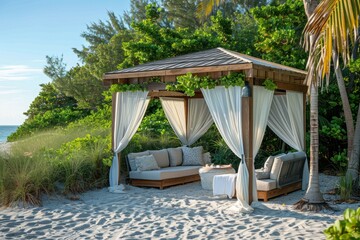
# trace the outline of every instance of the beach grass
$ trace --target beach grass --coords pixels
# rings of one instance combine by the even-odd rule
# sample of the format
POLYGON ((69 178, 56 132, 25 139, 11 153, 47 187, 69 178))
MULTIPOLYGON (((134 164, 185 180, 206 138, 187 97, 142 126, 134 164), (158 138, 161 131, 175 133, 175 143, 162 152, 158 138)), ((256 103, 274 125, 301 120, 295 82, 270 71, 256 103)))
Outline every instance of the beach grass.
POLYGON ((109 131, 105 129, 97 129, 92 131, 85 128, 77 128, 79 129, 69 131, 60 129, 40 132, 11 144, 11 151, 0 153, 0 204, 4 206, 23 205, 41 205, 41 193, 51 193, 58 190, 65 194, 82 192, 94 187, 104 186, 107 182, 107 173, 108 169, 103 161, 111 157, 111 149, 109 137, 109 131), (55 187, 61 185, 61 190, 55 187))

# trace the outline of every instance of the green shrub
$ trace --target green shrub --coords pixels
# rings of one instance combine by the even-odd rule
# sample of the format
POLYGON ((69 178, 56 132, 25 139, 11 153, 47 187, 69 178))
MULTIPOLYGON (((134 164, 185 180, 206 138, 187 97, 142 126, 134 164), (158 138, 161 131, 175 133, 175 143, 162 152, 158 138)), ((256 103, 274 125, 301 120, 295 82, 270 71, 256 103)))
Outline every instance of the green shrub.
POLYGON ((95 136, 88 134, 84 137, 80 137, 65 143, 57 150, 50 149, 47 153, 54 156, 54 163, 57 167, 57 180, 64 183, 64 193, 80 193, 95 187, 102 187, 107 183, 108 169, 109 162, 111 165, 112 152, 110 146, 110 138, 105 138, 102 136, 95 136))
POLYGON ((334 224, 325 230, 324 231, 325 234, 327 239, 360 239, 360 207, 356 210, 348 208, 344 212, 344 219, 342 220, 336 220, 334 224))
POLYGON ((31 205, 39 205, 41 202, 41 192, 50 192, 54 190, 53 167, 47 160, 41 157, 41 155, 31 152, 22 151, 18 148, 17 150, 12 150, 10 154, 0 156, 0 204, 5 206, 22 205, 30 204, 31 205))
POLYGON ((353 186, 353 182, 352 175, 350 174, 346 174, 345 176, 341 176, 340 178, 339 187, 340 200, 344 201, 349 200, 352 194, 353 186))

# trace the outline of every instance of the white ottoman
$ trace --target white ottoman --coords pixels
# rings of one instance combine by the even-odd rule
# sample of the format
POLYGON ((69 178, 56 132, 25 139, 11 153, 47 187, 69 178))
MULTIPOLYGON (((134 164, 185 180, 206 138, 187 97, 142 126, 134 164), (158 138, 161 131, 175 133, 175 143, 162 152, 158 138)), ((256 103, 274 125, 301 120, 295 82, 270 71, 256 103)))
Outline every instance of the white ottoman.
POLYGON ((200 174, 202 188, 208 190, 213 190, 213 180, 214 176, 218 175, 235 173, 235 171, 232 167, 231 165, 217 165, 215 166, 206 166, 199 169, 199 176, 200 174))

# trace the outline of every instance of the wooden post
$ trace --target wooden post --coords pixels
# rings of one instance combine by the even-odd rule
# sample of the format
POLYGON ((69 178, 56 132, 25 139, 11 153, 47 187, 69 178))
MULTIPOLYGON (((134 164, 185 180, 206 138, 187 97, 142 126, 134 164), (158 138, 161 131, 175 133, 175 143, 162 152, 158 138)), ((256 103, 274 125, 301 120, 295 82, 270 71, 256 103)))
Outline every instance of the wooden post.
POLYGON ((252 182, 253 174, 253 169, 252 148, 252 128, 253 122, 252 124, 253 119, 252 100, 253 102, 252 97, 243 97, 242 100, 242 126, 243 140, 245 156, 246 165, 249 172, 249 201, 250 205, 253 199, 252 192, 253 186, 252 182))
MULTIPOLYGON (((115 145, 115 135, 114 137, 115 129, 115 120, 116 102, 116 93, 113 93, 112 96, 112 148, 114 151, 115 145)), ((121 154, 119 153, 117 154, 118 158, 118 169, 119 173, 118 178, 118 184, 120 180, 120 172, 121 168, 120 163, 121 163, 120 158, 121 160, 121 154)))
POLYGON ((306 94, 308 93, 304 92, 303 93, 303 119, 304 135, 304 148, 303 150, 306 154, 306 94))

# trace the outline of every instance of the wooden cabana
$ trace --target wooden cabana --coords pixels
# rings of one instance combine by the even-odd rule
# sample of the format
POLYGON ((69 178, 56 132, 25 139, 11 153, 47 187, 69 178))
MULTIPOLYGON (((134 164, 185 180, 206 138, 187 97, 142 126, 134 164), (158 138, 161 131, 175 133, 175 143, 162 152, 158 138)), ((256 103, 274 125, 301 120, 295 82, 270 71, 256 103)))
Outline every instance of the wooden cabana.
MULTIPOLYGON (((186 95, 180 92, 169 91, 165 90, 166 83, 175 82, 177 77, 190 72, 194 75, 203 76, 209 76, 215 79, 219 78, 232 72, 241 72, 245 74, 246 81, 249 85, 251 92, 255 86, 261 86, 266 79, 270 79, 278 86, 274 95, 283 94, 287 91, 292 91, 302 93, 302 117, 303 129, 305 129, 306 118, 305 107, 306 95, 308 88, 305 81, 306 72, 301 70, 274 63, 232 51, 221 48, 207 50, 166 59, 143 64, 134 67, 106 73, 103 78, 104 84, 108 86, 112 84, 140 84, 148 82, 153 77, 160 77, 161 83, 151 83, 147 86, 149 91, 148 96, 153 98, 162 97, 178 97, 188 99, 186 95)), ((246 164, 250 175, 249 179, 253 178, 253 120, 253 96, 242 98, 242 127, 243 143, 246 160, 246 164)), ((194 97, 203 97, 202 92, 198 91, 194 97)), ((252 181, 249 181, 249 192, 252 192, 252 181)), ((252 202, 251 194, 248 202, 252 202)), ((303 140, 305 143, 305 133, 303 140)))

